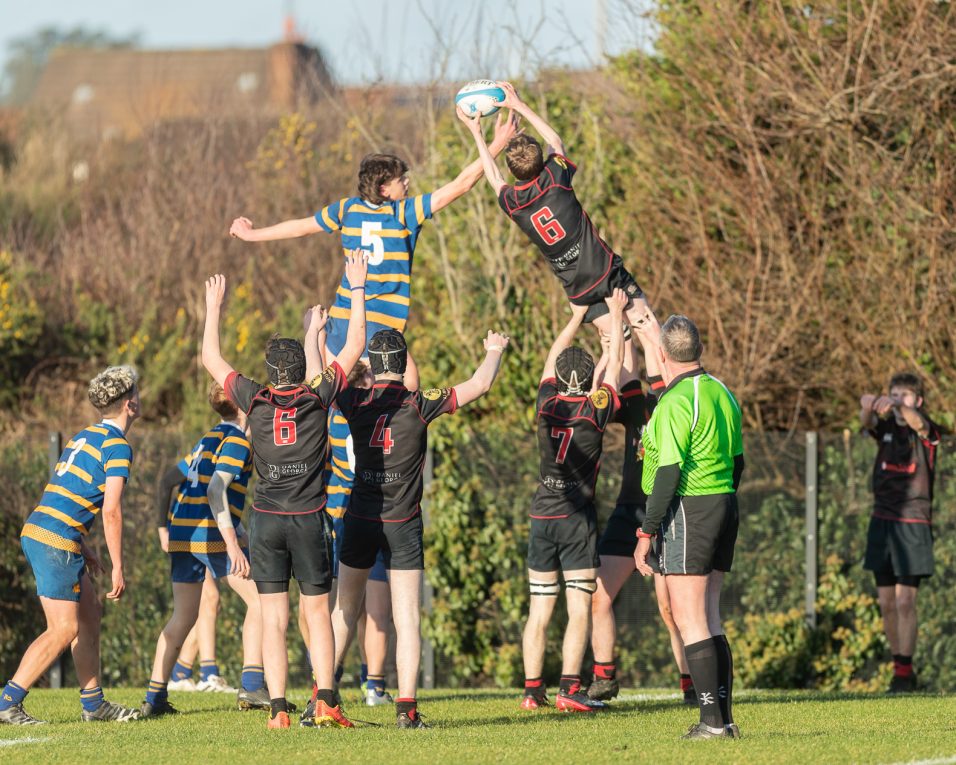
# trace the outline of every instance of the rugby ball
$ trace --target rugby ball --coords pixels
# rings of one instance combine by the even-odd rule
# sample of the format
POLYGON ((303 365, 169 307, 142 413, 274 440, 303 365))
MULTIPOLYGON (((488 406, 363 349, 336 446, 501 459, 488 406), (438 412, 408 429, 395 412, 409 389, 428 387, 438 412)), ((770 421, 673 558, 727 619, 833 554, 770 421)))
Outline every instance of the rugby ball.
POLYGON ((477 115, 484 116, 492 115, 498 111, 498 104, 505 99, 505 92, 493 80, 475 80, 463 86, 458 92, 455 98, 455 104, 460 107, 466 115, 473 117, 477 115))

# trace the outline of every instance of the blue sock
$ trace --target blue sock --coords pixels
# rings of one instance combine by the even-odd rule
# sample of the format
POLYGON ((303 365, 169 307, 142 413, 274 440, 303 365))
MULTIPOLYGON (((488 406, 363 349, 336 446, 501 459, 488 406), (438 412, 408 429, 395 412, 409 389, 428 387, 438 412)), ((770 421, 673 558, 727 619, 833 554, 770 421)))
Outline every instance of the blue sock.
POLYGON ((15 705, 22 703, 29 691, 21 687, 13 681, 9 681, 0 694, 0 711, 5 710, 15 705))
POLYGON ((220 675, 219 669, 217 663, 214 661, 204 661, 206 660, 200 662, 200 677, 201 681, 206 681, 211 675, 220 675))
POLYGON ((367 682, 367 687, 368 691, 375 691, 380 696, 384 694, 385 690, 385 680, 384 676, 369 676, 367 682))
POLYGON ((369 677, 368 674, 368 666, 366 663, 362 663, 360 667, 360 685, 365 684, 369 677))
POLYGON ((262 665, 247 665, 242 667, 241 683, 242 689, 251 692, 261 689, 264 685, 264 671, 262 665))
POLYGON ((82 708, 88 712, 95 712, 104 701, 103 691, 99 685, 91 689, 81 689, 80 693, 82 708))
POLYGON ((159 701, 164 701, 168 698, 167 683, 155 681, 151 679, 149 683, 145 701, 146 703, 155 704, 159 701))
POLYGON ((187 666, 177 661, 171 673, 171 680, 178 681, 189 679, 191 679, 193 675, 193 670, 191 666, 187 666))

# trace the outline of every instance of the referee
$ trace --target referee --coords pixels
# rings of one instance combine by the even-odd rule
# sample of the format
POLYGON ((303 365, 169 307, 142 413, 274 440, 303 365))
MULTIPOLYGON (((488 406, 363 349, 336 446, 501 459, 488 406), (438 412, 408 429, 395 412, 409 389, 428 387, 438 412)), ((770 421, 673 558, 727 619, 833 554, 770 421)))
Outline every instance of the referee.
POLYGON ((720 623, 719 596, 724 573, 731 569, 738 526, 736 491, 744 467, 740 409, 736 399, 723 383, 706 373, 700 364, 702 348, 697 327, 686 316, 672 315, 661 328, 658 355, 666 387, 643 435, 645 455, 642 485, 647 495, 646 518, 637 533, 636 568, 645 576, 654 573, 647 561, 653 543, 670 599, 674 619, 683 639, 688 665, 698 699, 701 719, 684 734, 684 739, 739 738, 741 732, 733 722, 731 707, 733 668, 730 648, 720 623))

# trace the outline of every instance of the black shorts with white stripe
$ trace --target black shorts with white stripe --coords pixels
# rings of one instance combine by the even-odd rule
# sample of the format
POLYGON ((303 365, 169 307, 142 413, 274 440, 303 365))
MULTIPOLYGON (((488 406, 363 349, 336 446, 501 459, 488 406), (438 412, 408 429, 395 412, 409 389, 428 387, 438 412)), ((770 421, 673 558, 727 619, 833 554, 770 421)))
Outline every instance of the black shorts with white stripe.
POLYGON ((676 497, 668 510, 655 541, 655 551, 659 559, 661 571, 666 575, 707 575, 713 570, 729 572, 732 564, 739 523, 737 499, 735 493, 699 496, 676 497))

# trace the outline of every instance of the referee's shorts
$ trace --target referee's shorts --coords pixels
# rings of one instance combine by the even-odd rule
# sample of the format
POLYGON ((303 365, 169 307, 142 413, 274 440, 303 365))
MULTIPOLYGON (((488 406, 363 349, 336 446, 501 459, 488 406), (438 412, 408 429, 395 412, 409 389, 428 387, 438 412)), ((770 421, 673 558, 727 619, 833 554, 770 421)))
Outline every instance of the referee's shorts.
POLYGON ((675 497, 666 514, 655 542, 661 572, 666 575, 705 575, 714 570, 729 572, 732 564, 739 523, 737 498, 734 493, 702 496, 675 497))

